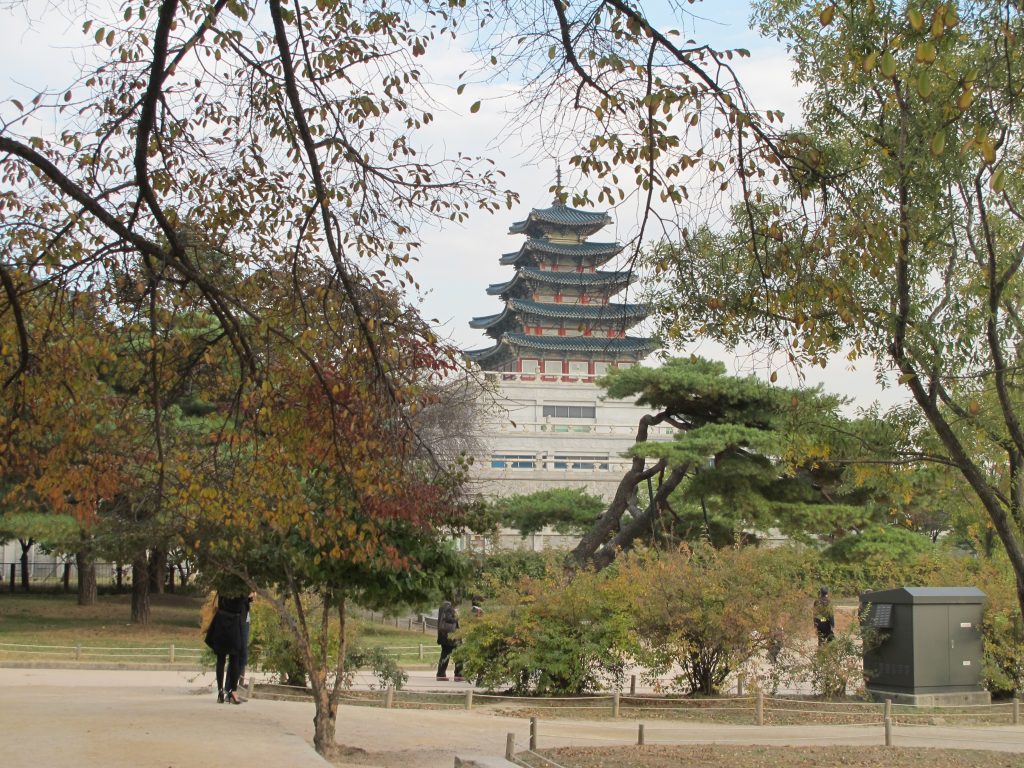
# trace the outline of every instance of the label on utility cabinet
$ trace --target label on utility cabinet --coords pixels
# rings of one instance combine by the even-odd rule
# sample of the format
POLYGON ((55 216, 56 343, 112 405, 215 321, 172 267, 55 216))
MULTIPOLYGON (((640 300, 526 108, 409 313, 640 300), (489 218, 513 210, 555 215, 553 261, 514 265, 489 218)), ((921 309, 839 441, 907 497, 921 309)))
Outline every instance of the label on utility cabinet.
POLYGON ((964 660, 962 663, 963 666, 971 666, 971 661, 969 660, 964 660))
POLYGON ((969 622, 961 622, 960 625, 961 628, 971 628, 973 625, 969 622))

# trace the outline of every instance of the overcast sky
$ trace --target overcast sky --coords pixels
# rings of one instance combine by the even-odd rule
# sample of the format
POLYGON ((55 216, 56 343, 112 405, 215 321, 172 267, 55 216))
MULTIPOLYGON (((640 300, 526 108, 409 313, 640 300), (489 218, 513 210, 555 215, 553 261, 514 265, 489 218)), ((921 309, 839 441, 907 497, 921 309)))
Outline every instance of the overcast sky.
MULTIPOLYGON (((465 226, 451 225, 422 233, 423 250, 414 274, 424 289, 421 306, 425 317, 438 319, 441 333, 465 349, 490 345, 489 338, 467 326, 471 317, 499 312, 501 302, 485 293, 487 285, 511 278, 512 270, 497 263, 501 253, 518 249, 523 238, 506 234, 511 223, 525 217, 530 208, 549 206, 558 157, 535 158, 530 129, 496 143, 515 101, 502 98, 503 86, 472 85, 462 97, 455 97, 456 76, 472 62, 470 55, 455 48, 434 51, 429 67, 434 81, 443 84, 438 96, 448 109, 437 111, 429 139, 437 148, 491 156, 506 173, 507 186, 520 194, 521 206, 492 215, 476 213, 465 226), (481 112, 469 117, 469 104, 483 97, 481 112)), ((0 98, 30 99, 38 90, 61 87, 71 80, 82 52, 81 20, 63 17, 64 3, 39 0, 29 5, 50 7, 44 23, 32 22, 38 11, 0 9, 0 98)), ((689 20, 686 33, 719 48, 744 47, 751 51, 751 58, 735 62, 741 81, 759 109, 782 109, 791 123, 799 123, 799 93, 793 85, 786 51, 775 41, 762 39, 748 28, 749 6, 745 0, 716 0, 691 6, 700 16, 689 20)), ((825 371, 808 371, 808 382, 823 382, 828 390, 854 397, 863 406, 878 398, 887 405, 902 397, 894 390, 883 393, 876 387, 870 362, 862 361, 855 368, 840 360, 825 371)), ((709 343, 687 351, 725 360, 733 371, 769 373, 762 359, 727 354, 709 343)), ((605 240, 629 241, 638 226, 636 211, 622 208, 613 212, 614 224, 595 237, 605 240)), ((795 386, 798 380, 792 371, 779 370, 780 384, 795 386)), ((657 18, 658 2, 643 4, 657 18)), ((0 115, 10 115, 10 104, 0 104, 0 115)))

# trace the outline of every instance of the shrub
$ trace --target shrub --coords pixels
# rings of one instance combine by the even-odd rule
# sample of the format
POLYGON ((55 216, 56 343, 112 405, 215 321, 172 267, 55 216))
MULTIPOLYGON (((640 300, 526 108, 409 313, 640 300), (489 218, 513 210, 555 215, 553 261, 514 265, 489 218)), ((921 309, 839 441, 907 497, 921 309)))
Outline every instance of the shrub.
POLYGON ((799 679, 807 681, 815 694, 828 698, 838 698, 846 695, 851 685, 856 681, 855 688, 862 688, 865 675, 863 667, 863 655, 865 643, 877 642, 877 638, 873 630, 865 629, 862 621, 855 621, 835 634, 832 641, 817 646, 796 670, 799 679))
MULTIPOLYGON (((276 610, 264 603, 257 602, 252 605, 250 636, 250 664, 275 675, 279 682, 286 685, 305 687, 307 682, 307 672, 305 662, 291 632, 282 625, 280 617, 276 610)), ((345 679, 343 683, 345 687, 351 686, 352 674, 359 669, 369 669, 374 674, 381 688, 402 689, 409 678, 398 664, 397 660, 381 647, 364 648, 354 638, 354 625, 349 624, 346 629, 345 679)), ((338 654, 338 642, 333 638, 328 650, 329 657, 328 668, 332 667, 336 662, 338 654)), ((314 643, 318 642, 318 631, 314 630, 314 643)))
POLYGON ((824 557, 835 562, 848 563, 860 562, 873 558, 889 561, 897 561, 930 551, 934 548, 928 536, 895 526, 877 525, 865 529, 860 534, 844 536, 825 550, 824 557))
POLYGON ((632 606, 634 629, 643 649, 638 658, 655 678, 678 669, 671 687, 708 695, 718 692, 730 673, 760 657, 771 654, 778 658, 787 642, 794 636, 794 625, 804 621, 804 595, 793 588, 792 554, 750 547, 716 550, 704 544, 671 552, 638 552, 622 559, 616 578, 626 603, 632 606))
POLYGON ((496 552, 481 556, 475 561, 471 589, 472 593, 488 599, 493 599, 510 586, 518 583, 522 578, 543 579, 549 571, 560 570, 560 563, 553 562, 553 557, 564 557, 564 553, 549 553, 512 550, 496 552))
POLYGON ((560 572, 541 579, 527 578, 498 595, 497 604, 481 616, 466 620, 461 632, 462 642, 454 657, 463 661, 465 675, 490 690, 503 689, 519 694, 550 695, 573 695, 599 689, 610 684, 621 685, 631 645, 628 617, 617 602, 610 599, 606 591, 607 575, 579 571, 571 581, 560 572))

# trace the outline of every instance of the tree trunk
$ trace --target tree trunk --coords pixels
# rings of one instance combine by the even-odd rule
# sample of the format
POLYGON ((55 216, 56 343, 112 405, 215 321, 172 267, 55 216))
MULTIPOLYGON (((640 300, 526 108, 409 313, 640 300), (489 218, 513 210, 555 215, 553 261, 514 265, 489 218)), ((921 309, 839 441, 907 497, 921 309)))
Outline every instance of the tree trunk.
POLYGON ((167 554, 165 550, 161 548, 154 548, 151 552, 149 560, 149 589, 152 594, 163 594, 165 585, 167 570, 167 554))
POLYGON ((78 575, 77 602, 80 606, 94 605, 97 600, 97 584, 95 563, 90 550, 82 549, 76 553, 76 562, 78 575))
POLYGON ((62 584, 63 592, 67 593, 71 590, 69 588, 70 576, 70 570, 71 566, 70 562, 66 561, 63 565, 62 584))
POLYGON ((330 690, 327 684, 326 669, 312 670, 309 676, 315 705, 314 721, 314 746, 318 754, 327 757, 334 752, 336 731, 336 713, 331 704, 330 690))
POLYGON ((20 564, 21 566, 21 581, 23 591, 28 592, 30 588, 30 577, 28 553, 34 543, 34 539, 18 539, 21 546, 20 564))
POLYGON ((115 564, 115 587, 117 592, 119 593, 123 591, 123 579, 124 571, 123 564, 119 562, 115 564))
POLYGON ((148 571, 149 561, 144 549, 133 558, 132 567, 131 622, 139 624, 148 625, 150 617, 150 604, 148 571))

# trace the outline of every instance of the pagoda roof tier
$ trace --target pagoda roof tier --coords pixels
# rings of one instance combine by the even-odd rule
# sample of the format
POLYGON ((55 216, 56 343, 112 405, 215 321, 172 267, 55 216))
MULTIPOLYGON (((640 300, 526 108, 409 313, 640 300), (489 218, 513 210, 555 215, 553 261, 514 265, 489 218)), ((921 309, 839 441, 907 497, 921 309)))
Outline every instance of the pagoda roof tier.
POLYGON ((513 278, 507 282, 490 285, 486 291, 489 295, 504 295, 521 284, 538 283, 576 288, 581 290, 605 287, 611 288, 615 294, 626 287, 635 279, 635 275, 630 271, 561 272, 556 272, 530 267, 521 267, 513 278))
POLYGON ((617 242, 597 243, 584 242, 580 243, 560 243, 538 238, 529 238, 518 251, 503 254, 500 259, 500 265, 526 265, 532 256, 534 261, 541 260, 543 256, 563 256, 578 259, 582 262, 592 260, 597 265, 604 264, 621 252, 623 246, 617 242))
POLYGON ((648 308, 641 304, 626 304, 620 303, 598 304, 558 303, 538 302, 514 298, 509 300, 507 307, 521 314, 533 315, 545 318, 614 321, 628 321, 632 324, 644 319, 648 313, 648 308))
POLYGON ((468 351, 465 354, 474 361, 482 364, 493 359, 507 359, 518 355, 512 353, 512 347, 518 352, 525 350, 536 352, 554 352, 565 356, 603 354, 615 357, 624 357, 638 359, 648 354, 656 348, 653 340, 645 338, 629 337, 603 338, 599 337, 583 337, 535 336, 518 333, 505 333, 496 345, 485 349, 468 351))
POLYGON ((487 329, 489 336, 498 337, 503 331, 521 328, 520 316, 531 316, 549 319, 563 319, 575 321, 595 321, 629 327, 644 319, 648 313, 648 308, 641 304, 573 304, 538 302, 514 298, 509 300, 504 310, 496 314, 473 318, 469 324, 472 329, 487 329))
POLYGON ((509 234, 525 234, 536 236, 552 229, 562 228, 574 230, 585 236, 594 233, 612 222, 607 213, 587 211, 571 208, 559 202, 555 202, 551 207, 540 209, 532 209, 526 220, 513 223, 509 229, 509 234))

